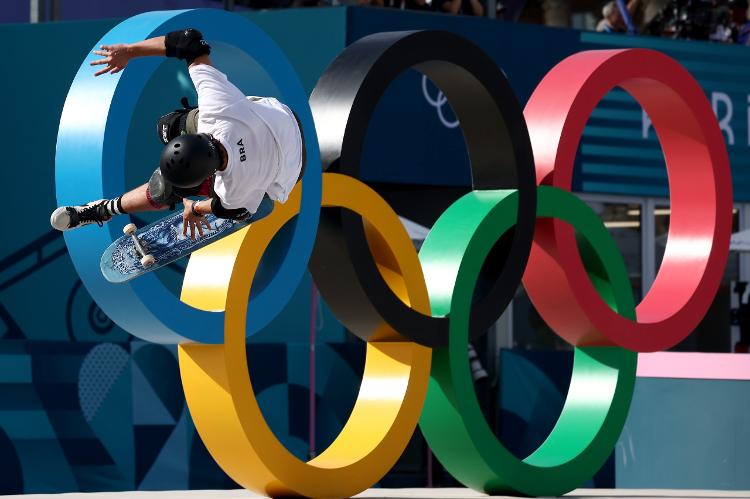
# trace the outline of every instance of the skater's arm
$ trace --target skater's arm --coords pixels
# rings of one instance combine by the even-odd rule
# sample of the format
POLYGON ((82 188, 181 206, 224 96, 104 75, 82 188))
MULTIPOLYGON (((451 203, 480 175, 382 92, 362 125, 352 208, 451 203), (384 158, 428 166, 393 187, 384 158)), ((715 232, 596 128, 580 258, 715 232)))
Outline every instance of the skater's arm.
POLYGON ((129 44, 125 44, 132 57, 157 56, 166 56, 165 36, 160 36, 129 44))
POLYGON ((236 209, 228 209, 223 207, 217 198, 203 199, 199 201, 194 201, 188 198, 183 198, 184 207, 183 216, 184 223, 183 228, 183 235, 187 235, 187 231, 189 226, 191 238, 195 240, 195 229, 197 228, 199 235, 203 237, 203 224, 211 231, 211 227, 204 215, 213 214, 218 218, 223 218, 238 221, 246 220, 250 215, 248 211, 244 208, 236 209))
POLYGON ((174 57, 185 60, 189 66, 204 64, 211 65, 211 61, 209 57, 210 47, 205 41, 201 33, 193 28, 171 32, 166 35, 151 38, 130 44, 101 45, 100 50, 95 50, 94 54, 104 57, 89 63, 93 66, 106 65, 106 67, 96 72, 95 76, 107 73, 115 74, 124 69, 130 60, 137 57, 154 56, 161 56, 174 57))
POLYGON ((93 76, 98 76, 105 73, 115 74, 124 69, 130 60, 137 57, 152 56, 162 56, 166 55, 165 41, 165 36, 160 36, 130 44, 122 44, 104 45, 100 46, 100 50, 95 50, 94 54, 104 57, 89 63, 93 66, 102 65, 106 65, 106 67, 97 71, 93 76))

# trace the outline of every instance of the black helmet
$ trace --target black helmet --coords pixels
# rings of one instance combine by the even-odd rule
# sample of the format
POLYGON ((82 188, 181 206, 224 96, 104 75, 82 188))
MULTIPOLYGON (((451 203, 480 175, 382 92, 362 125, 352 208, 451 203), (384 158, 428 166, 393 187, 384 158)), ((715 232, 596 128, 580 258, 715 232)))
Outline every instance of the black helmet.
POLYGON ((178 136, 168 142, 161 153, 160 168, 163 177, 174 186, 182 188, 189 188, 198 186, 209 176, 216 172, 221 165, 221 157, 216 146, 208 134, 187 134, 178 136))

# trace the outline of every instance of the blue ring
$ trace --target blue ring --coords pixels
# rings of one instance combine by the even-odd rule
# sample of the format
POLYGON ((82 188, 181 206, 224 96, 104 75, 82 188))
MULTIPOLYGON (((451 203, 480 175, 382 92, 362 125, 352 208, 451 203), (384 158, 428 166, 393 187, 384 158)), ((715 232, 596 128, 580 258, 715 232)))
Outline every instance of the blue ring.
MULTIPOLYGON (((275 276, 261 292, 251 298, 253 315, 248 322, 248 335, 259 331, 278 315, 294 293, 305 271, 315 239, 319 217, 322 183, 319 148, 307 96, 297 74, 283 52, 269 36, 246 18, 217 9, 192 9, 194 10, 149 12, 127 19, 110 30, 95 46, 145 39, 189 26, 199 29, 207 40, 229 44, 242 50, 264 69, 279 89, 281 100, 296 112, 304 128, 308 161, 303 183, 301 206, 288 248, 275 271, 275 276)), ((126 139, 136 103, 146 84, 163 59, 151 57, 141 59, 121 73, 95 78, 90 63, 98 57, 89 53, 78 70, 67 97, 60 122, 56 154, 56 190, 58 205, 74 205, 90 200, 113 197, 126 191, 124 165, 126 139)), ((99 268, 99 260, 106 247, 121 235, 127 217, 117 217, 100 229, 85 228, 64 233, 65 240, 74 265, 88 291, 104 312, 123 329, 144 340, 161 343, 178 343, 188 341, 217 344, 223 342, 223 313, 202 311, 185 305, 170 292, 152 272, 127 283, 114 285, 104 279, 99 268)))

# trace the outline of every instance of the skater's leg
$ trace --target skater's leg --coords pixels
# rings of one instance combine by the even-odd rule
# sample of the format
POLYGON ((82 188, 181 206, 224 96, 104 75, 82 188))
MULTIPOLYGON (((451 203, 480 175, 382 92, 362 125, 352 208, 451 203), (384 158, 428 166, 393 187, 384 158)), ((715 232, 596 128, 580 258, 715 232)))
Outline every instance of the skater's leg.
POLYGON ((52 214, 50 220, 52 226, 60 231, 68 230, 95 223, 100 226, 107 222, 115 215, 167 209, 176 200, 155 197, 150 191, 148 182, 116 198, 98 200, 79 206, 66 206, 57 208, 52 214))
POLYGON ((162 210, 168 208, 169 204, 163 204, 153 198, 152 194, 149 191, 149 184, 146 183, 124 194, 119 198, 117 198, 109 201, 113 208, 109 211, 113 214, 126 213, 133 213, 162 210))

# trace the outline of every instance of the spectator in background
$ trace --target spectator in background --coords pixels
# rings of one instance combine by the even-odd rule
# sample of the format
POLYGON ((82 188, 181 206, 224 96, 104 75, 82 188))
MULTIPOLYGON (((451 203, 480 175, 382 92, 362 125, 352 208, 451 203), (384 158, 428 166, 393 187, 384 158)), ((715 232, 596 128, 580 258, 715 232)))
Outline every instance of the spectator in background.
POLYGON ((715 23, 709 27, 712 30, 708 36, 708 40, 724 43, 734 43, 742 45, 748 45, 748 40, 750 33, 750 24, 747 19, 747 12, 748 4, 747 0, 730 0, 727 4, 716 10, 710 20, 715 23))
MULTIPOLYGON (((627 26, 616 0, 610 0, 602 9, 603 19, 598 23, 596 30, 600 32, 614 33, 627 32, 627 26)), ((629 0, 626 6, 629 15, 632 21, 635 13, 641 5, 641 0, 629 0)))
POLYGON ((472 16, 483 16, 485 13, 485 8, 483 4, 480 0, 432 0, 432 6, 435 11, 443 13, 456 14, 460 14, 472 16))
POLYGON ((750 45, 750 23, 747 18, 748 2, 747 0, 735 0, 730 2, 730 7, 732 28, 731 30, 732 34, 731 38, 734 43, 745 45, 750 45))
POLYGON ((610 0, 602 9, 603 18, 597 25, 596 31, 609 33, 624 32, 626 31, 625 23, 615 0, 610 0))

